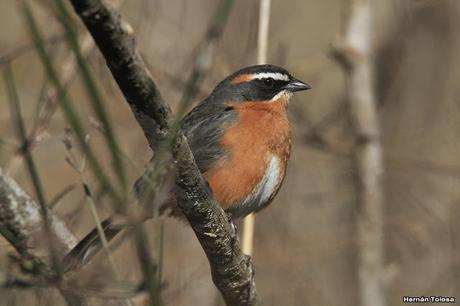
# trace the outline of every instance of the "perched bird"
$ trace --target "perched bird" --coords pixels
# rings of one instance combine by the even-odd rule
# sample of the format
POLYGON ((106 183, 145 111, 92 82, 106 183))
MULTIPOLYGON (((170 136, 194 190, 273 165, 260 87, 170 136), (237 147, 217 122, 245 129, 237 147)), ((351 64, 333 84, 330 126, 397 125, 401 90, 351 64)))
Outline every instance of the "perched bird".
MULTIPOLYGON (((280 188, 284 179, 291 146, 291 136, 287 111, 288 104, 294 92, 311 89, 309 85, 293 77, 285 69, 271 65, 258 65, 244 68, 232 74, 219 83, 209 96, 188 113, 181 121, 181 127, 186 137, 199 169, 207 181, 221 207, 234 218, 244 217, 252 212, 256 212, 270 204, 280 188)), ((89 259, 94 250, 101 247, 96 229, 92 231, 64 258, 64 269, 69 270, 79 263, 89 259)), ((109 240, 119 232, 119 228, 112 227, 107 219, 102 225, 109 240)), ((174 206, 174 199, 166 202, 174 206)), ((172 211, 178 211, 173 206, 172 211)))

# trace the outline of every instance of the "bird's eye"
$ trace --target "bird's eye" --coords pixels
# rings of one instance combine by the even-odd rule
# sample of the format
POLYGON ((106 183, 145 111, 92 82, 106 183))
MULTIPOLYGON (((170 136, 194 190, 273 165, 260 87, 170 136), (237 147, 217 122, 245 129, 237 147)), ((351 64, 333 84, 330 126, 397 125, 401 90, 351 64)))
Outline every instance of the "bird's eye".
POLYGON ((265 86, 265 87, 270 89, 273 88, 275 82, 274 81, 272 78, 267 78, 263 80, 263 82, 265 86))

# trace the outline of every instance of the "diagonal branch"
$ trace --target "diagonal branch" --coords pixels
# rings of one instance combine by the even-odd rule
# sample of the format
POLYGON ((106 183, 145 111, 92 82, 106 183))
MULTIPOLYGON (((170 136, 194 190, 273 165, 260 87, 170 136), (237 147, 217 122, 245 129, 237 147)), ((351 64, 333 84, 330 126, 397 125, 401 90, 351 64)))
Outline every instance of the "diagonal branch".
MULTIPOLYGON (((24 259, 29 260, 33 265, 33 272, 44 278, 47 284, 51 284, 54 277, 54 273, 50 271, 48 265, 40 259, 39 254, 35 254, 38 250, 35 248, 36 240, 40 238, 44 223, 42 217, 40 206, 30 198, 16 182, 0 169, 0 234, 4 236, 24 259)), ((64 254, 71 249, 77 244, 77 240, 62 221, 49 210, 48 215, 50 223, 50 230, 53 242, 64 254)), ((73 305, 90 306, 91 304, 83 297, 75 295, 70 291, 59 288, 68 305, 73 305)))
MULTIPOLYGON (((194 159, 184 135, 179 131, 173 146, 173 155, 177 162, 177 182, 176 194, 179 206, 190 223, 208 258, 214 282, 223 295, 228 305, 251 305, 255 303, 255 282, 251 262, 241 251, 235 229, 231 221, 216 201, 196 165, 194 159)), ((156 149, 159 142, 164 140, 173 133, 173 124, 174 120, 170 108, 161 95, 135 45, 131 27, 123 21, 118 13, 103 0, 70 0, 74 8, 85 24, 105 58, 108 66, 131 108, 147 139, 152 149, 156 149)))
POLYGON ((133 31, 130 25, 124 22, 116 11, 106 3, 101 1, 72 1, 73 6, 84 22, 106 60, 107 64, 144 132, 150 145, 154 147, 158 141, 166 136, 171 119, 171 110, 164 100, 152 77, 134 44, 134 39, 131 35, 133 31))

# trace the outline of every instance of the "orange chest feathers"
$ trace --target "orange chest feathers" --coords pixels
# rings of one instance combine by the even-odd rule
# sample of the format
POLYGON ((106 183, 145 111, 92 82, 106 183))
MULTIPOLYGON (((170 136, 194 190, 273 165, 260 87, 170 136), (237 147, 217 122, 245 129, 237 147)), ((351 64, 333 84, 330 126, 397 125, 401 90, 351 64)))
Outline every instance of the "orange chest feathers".
POLYGON ((239 114, 238 120, 231 126, 226 129, 221 144, 229 154, 206 175, 211 188, 222 207, 231 211, 236 209, 240 210, 239 215, 245 215, 250 212, 260 209, 270 203, 278 191, 285 176, 286 167, 290 152, 291 139, 286 107, 288 97, 284 97, 272 102, 248 102, 241 104, 230 104, 239 114))

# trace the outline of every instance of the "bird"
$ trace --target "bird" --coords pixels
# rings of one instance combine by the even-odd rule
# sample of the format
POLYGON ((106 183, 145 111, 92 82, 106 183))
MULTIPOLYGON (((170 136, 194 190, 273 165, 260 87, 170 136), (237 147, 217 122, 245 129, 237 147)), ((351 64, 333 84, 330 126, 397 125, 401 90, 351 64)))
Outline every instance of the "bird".
MULTIPOLYGON (((196 106, 181 120, 180 125, 195 159, 196 164, 223 210, 234 219, 241 218, 251 213, 260 211, 271 203, 278 192, 284 180, 291 149, 291 133, 287 109, 294 92, 311 89, 310 85, 293 77, 286 69, 273 65, 265 64, 242 68, 227 77, 216 86, 209 96, 196 106)), ((101 246, 97 230, 93 230, 74 248, 64 258, 64 270, 72 270, 90 259, 101 246)), ((112 225, 108 218, 102 224, 107 240, 111 240, 121 229, 112 225)), ((171 200, 165 202, 174 213, 180 212, 171 193, 171 200)), ((135 190, 141 190, 144 181, 142 176, 135 185, 135 190)))

